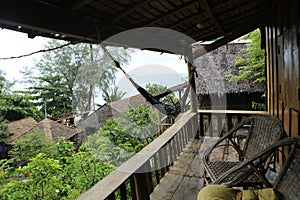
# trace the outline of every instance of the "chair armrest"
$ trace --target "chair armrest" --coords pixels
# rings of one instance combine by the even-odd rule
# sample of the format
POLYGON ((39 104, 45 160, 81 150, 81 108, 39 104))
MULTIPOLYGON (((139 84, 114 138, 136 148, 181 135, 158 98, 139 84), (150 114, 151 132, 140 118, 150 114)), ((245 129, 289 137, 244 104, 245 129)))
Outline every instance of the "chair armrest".
POLYGON ((241 160, 245 159, 243 157, 243 151, 239 143, 234 140, 236 138, 237 138, 238 131, 241 129, 246 129, 244 128, 250 129, 251 127, 252 126, 248 124, 252 122, 252 121, 253 120, 248 118, 244 120, 231 129, 228 133, 222 136, 214 145, 207 149, 207 150, 204 154, 204 156, 205 160, 209 160, 209 157, 213 150, 217 148, 225 145, 223 142, 226 140, 228 140, 228 144, 226 145, 231 145, 239 155, 239 159, 241 160))
POLYGON ((273 145, 267 148, 253 158, 238 165, 234 167, 226 172, 216 180, 215 179, 214 184, 224 184, 232 187, 234 186, 241 185, 241 183, 254 173, 256 174, 267 187, 272 187, 272 185, 267 179, 265 176, 266 171, 269 166, 268 163, 270 160, 269 158, 273 155, 275 151, 279 149, 279 147, 288 146, 294 145, 296 141, 295 142, 295 138, 289 137, 291 138, 286 138, 279 141, 273 145), (228 180, 228 177, 235 177, 229 182, 225 182, 225 180, 228 180), (239 172, 244 172, 242 173, 237 173, 239 172))

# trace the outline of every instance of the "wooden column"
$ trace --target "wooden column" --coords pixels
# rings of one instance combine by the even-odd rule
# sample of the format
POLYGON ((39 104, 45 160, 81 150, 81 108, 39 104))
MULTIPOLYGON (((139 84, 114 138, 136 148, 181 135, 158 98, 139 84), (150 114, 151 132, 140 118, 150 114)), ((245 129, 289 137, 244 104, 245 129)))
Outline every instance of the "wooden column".
MULTIPOLYGON (((195 112, 196 113, 198 109, 198 105, 196 93, 195 80, 193 79, 195 81, 192 81, 190 89, 190 110, 191 112, 195 112)), ((191 80, 191 77, 194 76, 194 70, 193 72, 192 68, 193 70, 192 61, 187 58, 186 57, 187 62, 188 72, 188 80, 191 80)))

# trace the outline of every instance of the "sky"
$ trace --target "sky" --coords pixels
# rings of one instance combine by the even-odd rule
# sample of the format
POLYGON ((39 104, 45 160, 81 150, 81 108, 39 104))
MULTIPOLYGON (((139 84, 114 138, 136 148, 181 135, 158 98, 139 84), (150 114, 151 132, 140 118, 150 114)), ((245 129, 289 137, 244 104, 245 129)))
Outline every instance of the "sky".
MULTIPOLYGON (((138 84, 143 85, 149 82, 154 82, 170 87, 182 83, 182 77, 187 76, 187 67, 183 59, 176 55, 166 54, 161 54, 156 52, 136 50, 136 53, 132 54, 131 61, 127 66, 123 67, 130 75, 139 81, 138 84)), ((36 37, 33 39, 28 38, 26 34, 5 29, 0 29, 0 58, 12 57, 32 53, 32 52, 44 49, 44 45, 51 39, 40 37, 36 37)), ((22 80, 22 74, 19 72, 25 67, 30 67, 34 66, 34 60, 39 60, 42 54, 40 53, 27 57, 15 59, 3 60, 0 59, 0 69, 6 72, 6 79, 12 81, 16 80, 17 81, 22 80)), ((132 95, 136 93, 129 83, 121 72, 117 72, 116 85, 128 94, 126 96, 132 95)), ((27 86, 20 84, 16 84, 15 88, 19 89, 27 86)))

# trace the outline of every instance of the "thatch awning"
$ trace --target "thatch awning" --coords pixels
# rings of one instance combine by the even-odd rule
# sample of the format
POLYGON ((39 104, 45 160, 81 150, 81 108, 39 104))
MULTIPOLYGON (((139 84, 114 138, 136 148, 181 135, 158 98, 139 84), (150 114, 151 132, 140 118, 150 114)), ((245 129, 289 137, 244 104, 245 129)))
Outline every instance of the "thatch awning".
MULTIPOLYGON (((173 0, 134 0, 130 1, 108 0, 78 0, 74 1, 66 0, 5 0, 1 2, 0 11, 0 27, 27 33, 29 37, 42 36, 76 42, 88 42, 99 43, 118 33, 136 28, 147 27, 161 27, 174 30, 184 34, 196 41, 207 41, 224 36, 229 38, 233 36, 236 38, 239 33, 247 31, 248 32, 264 24, 264 16, 267 16, 270 9, 275 1, 269 0, 235 1, 237 0, 173 0)), ((160 36, 171 43, 175 41, 180 41, 180 34, 173 37, 162 32, 160 36)), ((138 43, 133 44, 128 40, 123 40, 121 46, 130 46, 139 47, 138 43)), ((157 38, 153 37, 148 37, 143 39, 152 42, 157 42, 157 38)), ((132 38, 144 38, 137 35, 132 38)), ((118 43, 118 41, 109 41, 112 43, 118 43)), ((178 47, 180 47, 180 42, 177 43, 178 47)))
POLYGON ((242 57, 242 51, 246 50, 245 43, 231 43, 226 46, 219 47, 219 48, 213 51, 195 59, 194 64, 195 64, 198 76, 196 79, 196 86, 197 94, 205 95, 210 94, 217 94, 219 95, 231 93, 240 93, 244 92, 248 93, 257 92, 264 92, 266 89, 264 84, 260 83, 255 83, 254 80, 243 80, 235 82, 229 82, 229 78, 225 75, 232 74, 238 75, 238 68, 235 64, 237 57, 242 57))

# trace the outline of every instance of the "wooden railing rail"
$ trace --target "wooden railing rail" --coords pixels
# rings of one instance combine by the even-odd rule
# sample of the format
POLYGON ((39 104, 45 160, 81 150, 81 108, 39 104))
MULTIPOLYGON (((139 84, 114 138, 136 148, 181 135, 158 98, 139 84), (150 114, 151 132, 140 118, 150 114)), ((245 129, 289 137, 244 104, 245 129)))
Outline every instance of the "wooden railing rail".
POLYGON ((256 111, 234 110, 198 110, 199 118, 200 137, 201 136, 209 136, 214 137, 212 136, 218 137, 229 130, 235 125, 241 121, 245 118, 251 115, 260 114, 268 114, 267 111, 256 111))
POLYGON ((150 199, 150 195, 156 185, 160 182, 161 178, 165 175, 169 168, 180 155, 190 140, 196 137, 198 130, 198 113, 192 113, 188 111, 182 115, 182 117, 156 139, 107 176, 95 185, 89 190, 79 197, 80 200, 121 199, 145 200, 150 199))

